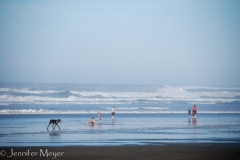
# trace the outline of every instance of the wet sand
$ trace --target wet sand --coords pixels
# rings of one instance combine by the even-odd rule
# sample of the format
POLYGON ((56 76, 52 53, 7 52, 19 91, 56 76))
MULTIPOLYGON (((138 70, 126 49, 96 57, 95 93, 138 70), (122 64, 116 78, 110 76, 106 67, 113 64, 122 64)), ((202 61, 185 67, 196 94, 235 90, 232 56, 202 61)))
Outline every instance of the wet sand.
POLYGON ((147 145, 141 146, 98 146, 88 147, 78 146, 56 147, 45 147, 47 146, 39 147, 0 147, 1 155, 2 153, 1 159, 58 159, 56 160, 65 159, 112 159, 116 160, 125 159, 141 159, 152 160, 157 159, 166 160, 164 159, 171 160, 179 159, 182 160, 205 160, 209 159, 214 160, 219 160, 223 159, 230 160, 240 159, 240 144, 220 144, 206 143, 204 144, 170 144, 154 146, 153 145, 145 146, 147 145), (4 152, 6 154, 3 156, 4 152))

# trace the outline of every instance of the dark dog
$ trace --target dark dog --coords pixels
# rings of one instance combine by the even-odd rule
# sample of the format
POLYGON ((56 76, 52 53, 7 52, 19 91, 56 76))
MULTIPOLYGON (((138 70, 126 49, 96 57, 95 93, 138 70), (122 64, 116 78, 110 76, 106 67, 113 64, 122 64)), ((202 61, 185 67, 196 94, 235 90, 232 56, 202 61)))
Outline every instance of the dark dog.
POLYGON ((55 131, 55 127, 58 126, 60 131, 60 128, 58 124, 59 122, 63 122, 60 120, 62 119, 54 120, 53 119, 49 121, 49 126, 48 124, 47 131, 50 124, 52 124, 53 131, 54 129, 55 131))

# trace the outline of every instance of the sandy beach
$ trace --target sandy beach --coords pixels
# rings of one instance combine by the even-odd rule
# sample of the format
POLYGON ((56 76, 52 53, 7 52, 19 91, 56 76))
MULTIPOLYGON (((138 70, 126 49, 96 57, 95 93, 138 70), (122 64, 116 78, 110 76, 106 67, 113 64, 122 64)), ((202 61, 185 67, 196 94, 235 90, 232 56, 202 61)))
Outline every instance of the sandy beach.
POLYGON ((240 144, 214 144, 207 143, 203 144, 170 144, 158 146, 113 146, 91 147, 72 146, 66 147, 18 147, 14 148, 10 147, 0 147, 2 156, 1 159, 113 159, 117 160, 124 159, 164 159, 173 160, 177 159, 184 160, 192 159, 197 160, 209 159, 214 160, 224 159, 229 160, 236 160, 240 158, 240 144), (5 154, 3 157, 3 152, 5 154))

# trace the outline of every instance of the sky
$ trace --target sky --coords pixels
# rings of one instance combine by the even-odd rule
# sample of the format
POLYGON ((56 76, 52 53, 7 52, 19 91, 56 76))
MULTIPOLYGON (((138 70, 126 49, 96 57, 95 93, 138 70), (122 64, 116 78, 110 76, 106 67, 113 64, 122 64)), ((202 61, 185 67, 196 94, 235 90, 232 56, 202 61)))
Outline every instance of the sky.
POLYGON ((181 1, 177 0, 96 0, 31 0, 0 0, 0 82, 23 82, 46 83, 69 83, 92 84, 125 84, 148 85, 195 86, 240 86, 240 0, 202 0, 198 1, 188 0, 181 1))

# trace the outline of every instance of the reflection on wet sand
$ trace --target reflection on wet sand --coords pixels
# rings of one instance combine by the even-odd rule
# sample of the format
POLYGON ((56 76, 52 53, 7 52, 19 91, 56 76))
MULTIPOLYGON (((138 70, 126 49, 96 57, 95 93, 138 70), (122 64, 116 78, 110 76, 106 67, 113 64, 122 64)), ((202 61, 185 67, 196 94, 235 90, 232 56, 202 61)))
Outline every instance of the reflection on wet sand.
POLYGON ((197 125, 197 120, 198 119, 194 118, 192 120, 192 125, 197 125))
POLYGON ((49 135, 52 136, 60 136, 60 132, 58 131, 56 131, 52 130, 54 131, 49 131, 49 135))

